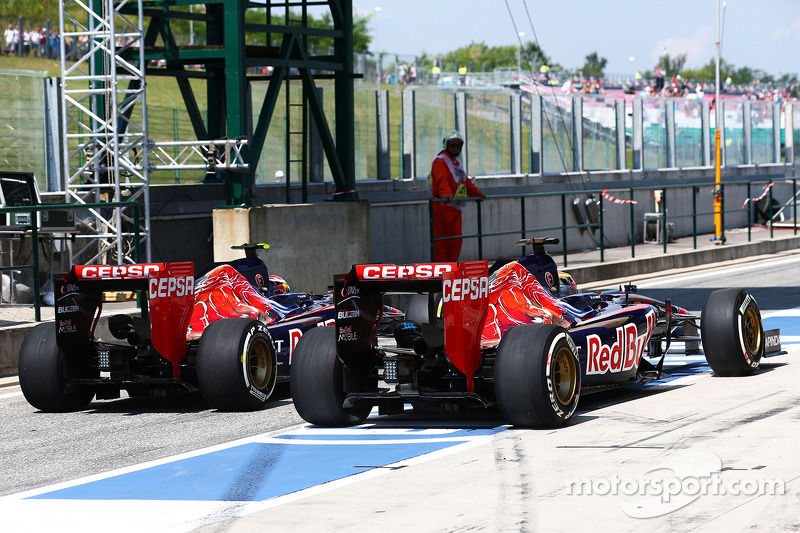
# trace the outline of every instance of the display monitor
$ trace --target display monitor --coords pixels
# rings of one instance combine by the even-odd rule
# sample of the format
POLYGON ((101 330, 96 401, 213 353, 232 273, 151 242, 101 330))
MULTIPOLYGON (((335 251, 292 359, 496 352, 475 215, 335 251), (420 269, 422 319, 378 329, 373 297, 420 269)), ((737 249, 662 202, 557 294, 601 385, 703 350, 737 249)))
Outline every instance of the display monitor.
MULTIPOLYGON (((40 205, 41 201, 34 173, 26 172, 0 171, 0 207, 15 207, 40 205)), ((12 212, 0 215, 0 224, 7 227, 31 226, 32 221, 32 212, 12 212)))
POLYGON ((0 206, 5 207, 32 206, 41 204, 38 188, 34 174, 29 172, 20 172, 0 171, 0 206))

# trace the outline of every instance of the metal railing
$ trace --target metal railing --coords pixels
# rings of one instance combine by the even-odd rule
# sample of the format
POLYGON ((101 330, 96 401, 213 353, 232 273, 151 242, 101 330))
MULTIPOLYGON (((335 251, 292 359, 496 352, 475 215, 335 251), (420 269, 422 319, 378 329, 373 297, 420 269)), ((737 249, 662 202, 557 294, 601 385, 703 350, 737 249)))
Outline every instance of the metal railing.
MULTIPOLYGON (((564 267, 568 267, 569 246, 568 229, 588 230, 597 229, 600 237, 596 240, 599 250, 601 263, 605 261, 606 240, 605 233, 605 205, 612 202, 603 197, 609 189, 587 189, 555 192, 499 195, 489 195, 485 200, 481 198, 467 198, 463 199, 476 203, 477 213, 476 221, 477 231, 456 236, 434 238, 433 203, 448 202, 442 199, 429 199, 430 257, 434 261, 434 242, 455 239, 477 239, 478 259, 484 259, 484 238, 517 234, 522 239, 535 235, 541 236, 553 231, 560 232, 564 267), (498 231, 484 232, 484 203, 504 199, 519 199, 519 225, 498 231), (527 226, 525 200, 533 198, 559 198, 561 225, 527 226), (568 197, 580 196, 596 197, 599 220, 568 223, 568 197)), ((627 191, 628 199, 616 203, 625 203, 629 211, 629 224, 630 258, 636 258, 636 247, 645 244, 637 241, 635 229, 638 223, 653 221, 657 225, 661 224, 663 234, 660 239, 664 254, 668 254, 669 232, 669 222, 691 218, 693 249, 697 249, 698 217, 716 215, 714 210, 698 210, 697 193, 702 188, 714 188, 714 183, 704 183, 631 187, 618 187, 612 191, 627 191), (634 199, 635 192, 659 191, 661 195, 661 205, 656 217, 636 217, 637 203, 634 199), (692 189, 691 212, 670 215, 668 209, 668 191, 692 189)), ((721 213, 721 241, 725 241, 725 220, 727 215, 746 213, 747 221, 747 243, 752 241, 753 212, 749 204, 753 199, 753 182, 749 180, 723 182, 720 186, 723 202, 721 213), (746 202, 742 207, 725 207, 725 188, 735 185, 746 187, 746 202)), ((793 213, 797 213, 798 194, 796 178, 782 178, 765 182, 762 196, 767 198, 768 220, 772 221, 776 213, 773 203, 773 183, 792 183, 792 198, 785 206, 792 205, 793 213)), ((796 215, 792 223, 793 234, 797 235, 798 225, 796 215)), ((770 239, 774 238, 774 224, 769 223, 770 239)))
MULTIPOLYGON (((34 317, 35 321, 41 321, 41 296, 40 277, 41 273, 39 255, 39 237, 41 230, 38 213, 53 211, 78 210, 93 208, 118 208, 133 207, 134 220, 139 220, 139 211, 141 206, 137 202, 129 201, 127 202, 115 202, 76 204, 43 205, 33 206, 0 207, 0 218, 5 218, 6 214, 29 214, 31 224, 20 224, 8 225, 13 228, 10 232, 24 235, 30 233, 31 239, 31 263, 27 264, 7 266, 0 266, 0 271, 33 270, 33 277, 34 317)), ((140 239, 139 224, 134 223, 132 228, 134 260, 138 263, 140 256, 140 239)), ((59 231, 59 233, 71 233, 68 231, 59 231)))

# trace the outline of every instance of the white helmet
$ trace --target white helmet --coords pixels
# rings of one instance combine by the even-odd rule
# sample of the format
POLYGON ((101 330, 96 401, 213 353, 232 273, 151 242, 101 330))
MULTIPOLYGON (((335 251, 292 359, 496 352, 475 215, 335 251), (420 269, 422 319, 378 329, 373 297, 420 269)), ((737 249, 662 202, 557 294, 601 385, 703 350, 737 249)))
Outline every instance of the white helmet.
POLYGON ((452 140, 459 140, 462 144, 465 142, 464 138, 460 132, 456 130, 452 130, 446 134, 443 139, 442 150, 446 149, 448 142, 452 140))

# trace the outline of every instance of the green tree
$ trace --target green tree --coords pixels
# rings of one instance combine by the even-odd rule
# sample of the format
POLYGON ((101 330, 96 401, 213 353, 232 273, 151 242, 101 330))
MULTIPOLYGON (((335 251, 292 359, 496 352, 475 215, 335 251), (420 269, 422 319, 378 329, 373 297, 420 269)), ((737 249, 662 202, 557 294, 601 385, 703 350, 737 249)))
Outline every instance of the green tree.
POLYGON ((531 67, 538 71, 538 67, 545 64, 552 67, 552 60, 536 42, 528 41, 523 45, 523 55, 522 60, 529 62, 531 67))
MULTIPOLYGON (((716 58, 711 58, 707 64, 695 69, 685 69, 681 72, 684 76, 693 80, 709 83, 713 82, 716 77, 716 58)), ((724 58, 720 58, 720 78, 723 82, 736 68, 724 59, 724 58)))
POLYGON ((526 68, 536 70, 540 64, 550 64, 550 59, 539 47, 536 43, 528 42, 521 49, 516 45, 505 45, 490 47, 483 42, 478 43, 472 42, 467 46, 459 48, 446 54, 442 59, 450 65, 469 65, 474 71, 486 69, 517 67, 518 61, 526 68))
MULTIPOLYGON (((354 51, 359 52, 368 50, 373 38, 369 31, 369 25, 373 15, 361 15, 354 11, 353 16, 353 47, 354 51)), ((332 18, 330 14, 326 12, 318 19, 309 16, 308 26, 312 28, 333 30, 334 26, 332 18)), ((334 43, 332 38, 328 38, 309 36, 308 42, 316 48, 322 48, 333 47, 334 43)), ((295 14, 292 18, 299 18, 299 14, 295 14)))
POLYGON ((608 61, 607 59, 599 56, 597 52, 593 52, 585 56, 585 61, 582 70, 584 76, 592 76, 596 78, 604 77, 604 69, 606 68, 608 61))
POLYGON ((665 54, 660 56, 655 67, 661 66, 665 69, 668 76, 676 75, 682 72, 687 59, 687 54, 679 54, 673 58, 669 54, 665 54))

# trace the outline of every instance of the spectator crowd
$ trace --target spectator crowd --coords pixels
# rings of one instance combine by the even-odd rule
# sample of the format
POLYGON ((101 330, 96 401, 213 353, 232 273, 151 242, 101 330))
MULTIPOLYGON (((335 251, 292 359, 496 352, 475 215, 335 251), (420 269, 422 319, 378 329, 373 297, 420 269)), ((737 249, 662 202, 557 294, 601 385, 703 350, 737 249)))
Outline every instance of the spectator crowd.
POLYGON ((28 29, 22 28, 18 25, 9 24, 5 31, 4 29, 2 54, 5 56, 36 57, 55 59, 59 58, 60 44, 60 37, 58 31, 50 31, 46 28, 37 27, 33 29, 28 29))

